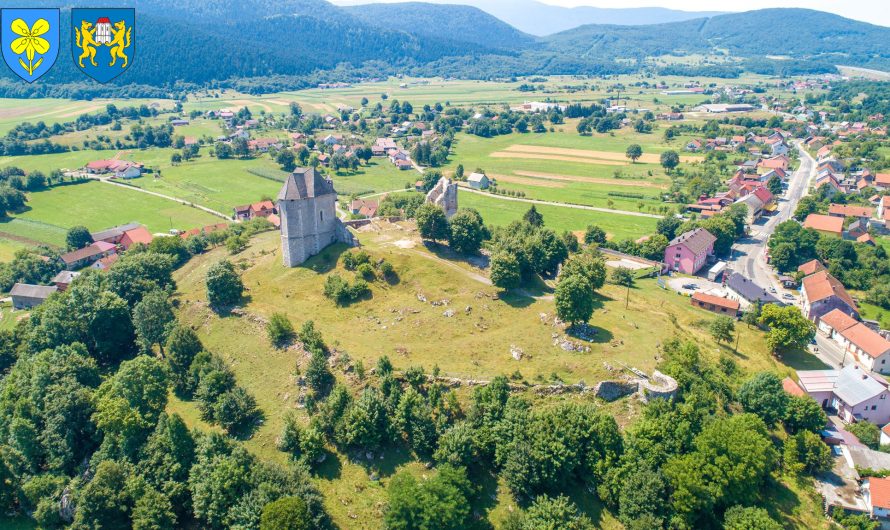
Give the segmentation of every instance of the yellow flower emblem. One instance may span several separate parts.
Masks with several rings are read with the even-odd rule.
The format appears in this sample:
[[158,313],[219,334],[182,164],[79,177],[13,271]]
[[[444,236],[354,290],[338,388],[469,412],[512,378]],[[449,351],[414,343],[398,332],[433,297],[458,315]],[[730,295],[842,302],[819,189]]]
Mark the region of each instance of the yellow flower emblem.
[[29,28],[26,22],[21,19],[14,20],[11,25],[11,30],[20,37],[12,41],[10,47],[15,54],[20,55],[24,53],[27,59],[27,65],[21,57],[19,57],[19,64],[27,71],[29,76],[33,76],[34,71],[38,68],[43,61],[42,57],[38,58],[37,63],[34,62],[35,54],[42,55],[47,53],[50,49],[50,45],[48,41],[40,36],[48,32],[50,28],[50,24],[43,18],[36,20],[33,26]]

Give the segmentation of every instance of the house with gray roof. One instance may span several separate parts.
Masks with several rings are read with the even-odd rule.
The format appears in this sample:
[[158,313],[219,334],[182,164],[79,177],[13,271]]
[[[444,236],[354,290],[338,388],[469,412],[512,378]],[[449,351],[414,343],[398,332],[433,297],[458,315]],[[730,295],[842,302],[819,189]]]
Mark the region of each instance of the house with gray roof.
[[758,301],[763,304],[781,304],[780,300],[774,296],[765,289],[743,275],[737,272],[733,272],[725,281],[725,287],[733,298],[737,300],[743,300],[749,304],[753,304]]
[[823,408],[836,410],[839,417],[845,422],[866,421],[879,425],[887,424],[890,420],[890,394],[886,382],[871,375],[867,369],[852,363],[839,370],[820,370],[798,371],[799,385],[809,396],[817,401]]
[[56,286],[45,286],[20,283],[15,283],[10,293],[12,300],[13,308],[17,310],[28,309],[35,307],[41,304],[52,294],[58,290]]

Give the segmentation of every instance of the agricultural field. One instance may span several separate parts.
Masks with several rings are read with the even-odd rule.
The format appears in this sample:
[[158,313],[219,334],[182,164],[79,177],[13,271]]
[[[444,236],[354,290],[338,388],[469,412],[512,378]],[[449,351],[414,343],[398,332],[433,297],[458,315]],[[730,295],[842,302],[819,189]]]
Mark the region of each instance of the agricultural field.
[[155,105],[159,108],[172,108],[174,103],[170,100],[137,99],[117,100],[95,99],[90,101],[46,98],[36,99],[24,99],[0,98],[0,134],[5,134],[17,125],[24,122],[36,123],[42,121],[49,125],[73,121],[81,114],[90,113],[102,110],[110,103],[120,105],[124,104],[130,106]]
[[[575,130],[575,120],[571,120],[553,133],[517,133],[489,138],[484,138],[463,133],[456,136],[454,152],[444,172],[451,173],[458,164],[462,164],[466,174],[480,168],[491,178],[497,179],[500,189],[525,192],[527,198],[634,211],[658,211],[662,205],[662,195],[670,185],[670,180],[659,163],[660,152],[671,149],[681,151],[687,140],[680,138],[666,145],[657,130],[650,134],[641,134],[626,128],[610,134],[579,135]],[[644,155],[635,164],[625,157],[625,151],[630,144],[641,145]],[[681,162],[693,163],[702,157],[682,155]]]
[[91,230],[97,230],[134,221],[144,224],[151,232],[166,232],[172,228],[189,229],[219,222],[219,218],[197,209],[143,193],[98,182],[87,182],[78,184],[59,186],[42,191],[30,193],[26,211],[0,221],[0,238],[36,243],[44,243],[57,246],[64,246],[66,230],[75,225],[84,225]]
[[[498,292],[485,281],[488,272],[463,261],[455,261],[436,248],[426,249],[409,223],[364,230],[358,235],[364,249],[376,259],[383,258],[394,265],[399,277],[395,283],[373,282],[373,297],[339,309],[321,294],[323,279],[333,273],[350,276],[337,262],[345,247],[334,245],[302,266],[288,270],[280,262],[278,237],[273,232],[256,236],[247,250],[230,258],[240,267],[249,297],[242,316],[218,316],[207,308],[204,281],[209,266],[227,255],[221,248],[192,260],[176,274],[180,317],[196,329],[207,349],[223,356],[265,413],[265,421],[245,446],[262,458],[283,462],[285,457],[274,446],[281,431],[283,411],[297,408],[298,376],[308,359],[299,351],[271,348],[262,321],[275,312],[284,312],[297,327],[310,318],[334,349],[369,368],[386,354],[398,370],[420,365],[428,372],[437,366],[445,376],[486,380],[500,374],[518,377],[530,384],[588,383],[615,377],[624,365],[650,371],[658,364],[660,343],[674,336],[698,342],[707,358],[731,357],[743,368],[738,377],[757,370],[773,370],[785,375],[796,369],[821,367],[809,354],[786,355],[783,364],[767,353],[762,332],[739,325],[740,351],[714,343],[707,328],[714,315],[692,307],[687,298],[659,288],[654,280],[639,280],[632,290],[609,285],[602,288],[591,323],[598,330],[587,352],[567,352],[554,344],[553,333],[563,333],[550,322],[555,308],[548,286],[534,297],[522,291],[494,296]],[[392,449],[372,464],[358,464],[344,458],[327,459],[315,480],[336,523],[345,528],[375,528],[389,476],[404,469],[421,476],[425,469],[401,449]],[[505,484],[484,484],[492,498],[488,518],[497,526],[515,505]],[[783,514],[794,519],[817,511],[808,497],[799,498],[782,487]],[[600,405],[624,425],[638,413],[637,401],[625,400]],[[200,420],[195,403],[173,399],[168,408],[182,415],[189,424],[203,429],[214,429]],[[609,512],[588,498],[584,508],[601,528],[622,528]],[[518,362],[510,355],[514,346],[526,354]],[[442,315],[448,307],[455,311],[451,318]],[[467,398],[466,389],[458,389],[460,399]]]

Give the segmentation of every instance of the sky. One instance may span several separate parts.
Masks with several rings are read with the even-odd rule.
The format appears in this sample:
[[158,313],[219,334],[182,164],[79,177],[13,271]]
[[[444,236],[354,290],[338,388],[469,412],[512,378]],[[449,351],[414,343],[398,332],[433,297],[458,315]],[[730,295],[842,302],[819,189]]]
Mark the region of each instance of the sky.
[[[884,26],[890,27],[890,1],[886,0],[747,0],[742,3],[716,3],[712,0],[544,0],[537,0],[544,3],[569,7],[574,7],[583,5],[606,8],[659,7],[688,11],[743,11],[774,7],[796,7],[813,9],[837,14],[849,18]],[[409,0],[331,0],[338,5],[380,2],[407,1]],[[474,0],[414,0],[441,3],[475,4]],[[509,5],[512,0],[496,0]]]

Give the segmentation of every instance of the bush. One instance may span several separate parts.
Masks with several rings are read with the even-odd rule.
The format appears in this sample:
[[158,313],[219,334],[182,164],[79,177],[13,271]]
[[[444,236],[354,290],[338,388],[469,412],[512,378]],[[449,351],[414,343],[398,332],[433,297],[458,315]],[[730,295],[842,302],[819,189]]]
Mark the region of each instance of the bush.
[[308,509],[306,503],[302,500],[296,497],[284,497],[264,505],[260,521],[260,530],[309,530],[315,527]]
[[208,272],[206,282],[207,293],[209,302],[212,307],[219,308],[231,306],[237,304],[240,300],[243,294],[244,287],[240,277],[235,270],[234,266],[229,260],[223,260],[212,266]]
[[237,387],[232,390],[222,394],[214,405],[214,415],[216,422],[230,434],[235,434],[245,430],[257,420],[259,413],[255,399],[244,388]]
[[849,425],[846,428],[847,431],[853,434],[864,444],[870,448],[877,450],[880,444],[880,431],[877,426],[867,421],[860,421]]
[[342,258],[343,266],[348,270],[353,271],[363,264],[368,264],[370,261],[370,256],[364,251],[351,251],[344,254]]
[[363,263],[358,266],[356,270],[359,276],[363,279],[367,281],[374,281],[376,278],[376,274],[373,267],[368,263]]
[[272,344],[278,347],[284,346],[291,342],[295,336],[295,332],[293,327],[287,316],[283,313],[273,313],[269,321],[266,326],[267,333]]

